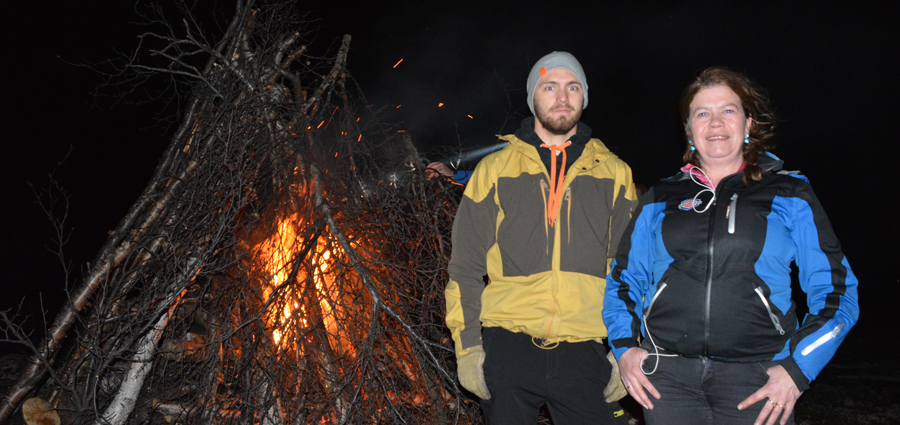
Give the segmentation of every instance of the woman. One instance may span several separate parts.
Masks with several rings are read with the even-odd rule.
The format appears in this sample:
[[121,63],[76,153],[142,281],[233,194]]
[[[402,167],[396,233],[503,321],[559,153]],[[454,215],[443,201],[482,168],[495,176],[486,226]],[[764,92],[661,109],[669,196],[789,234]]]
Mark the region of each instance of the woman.
[[[681,110],[687,141],[681,173],[661,181],[642,197],[622,240],[607,283],[603,315],[626,389],[643,407],[647,424],[757,424],[792,423],[794,403],[829,360],[858,317],[857,283],[826,216],[805,177],[781,170],[782,161],[770,154],[774,116],[763,93],[741,74],[722,68],[711,68],[703,71],[682,95]],[[794,261],[799,269],[800,286],[806,294],[810,312],[799,326],[791,296],[790,262]]]

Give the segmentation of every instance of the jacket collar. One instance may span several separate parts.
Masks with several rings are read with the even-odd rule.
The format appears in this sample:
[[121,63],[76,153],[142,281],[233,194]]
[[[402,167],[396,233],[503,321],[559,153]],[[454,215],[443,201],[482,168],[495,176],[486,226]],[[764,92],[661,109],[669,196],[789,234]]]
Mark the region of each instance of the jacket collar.
[[[515,136],[524,142],[538,149],[543,142],[534,131],[535,117],[531,116],[522,120],[520,128],[515,131]],[[572,144],[569,149],[576,148],[579,153],[583,150],[590,138],[592,132],[591,128],[582,122],[576,124],[577,129],[575,134],[569,140]]]
[[[518,149],[529,156],[533,156],[527,152],[537,153],[539,161],[543,163],[547,170],[551,170],[551,150],[540,146],[544,143],[534,131],[535,117],[524,118],[519,128],[514,135],[526,145]],[[567,140],[572,143],[566,148],[566,156],[565,173],[581,157],[587,144],[590,140],[591,128],[584,124],[578,121],[575,135]]]
[[[779,172],[783,166],[783,160],[782,160],[770,152],[766,152],[760,156],[757,163],[761,170],[766,174]],[[695,167],[691,164],[687,164],[681,168],[681,172],[672,177],[675,180],[683,180],[690,179],[690,169]],[[743,166],[740,172],[743,172]],[[668,180],[668,178],[662,180]]]

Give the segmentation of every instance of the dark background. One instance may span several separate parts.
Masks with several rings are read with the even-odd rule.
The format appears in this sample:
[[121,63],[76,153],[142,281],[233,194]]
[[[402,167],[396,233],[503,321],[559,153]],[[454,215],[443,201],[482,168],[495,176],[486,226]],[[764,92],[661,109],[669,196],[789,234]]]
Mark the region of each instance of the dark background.
[[[878,2],[849,6],[849,2],[595,2],[591,6],[529,1],[495,5],[460,2],[440,7],[415,1],[351,3],[298,3],[299,10],[308,10],[312,30],[306,41],[317,55],[334,51],[342,34],[353,35],[347,67],[366,96],[367,103],[390,110],[388,118],[411,134],[422,153],[434,161],[456,149],[493,144],[494,134],[512,132],[529,112],[525,104],[525,77],[536,59],[554,50],[570,51],[583,63],[589,86],[589,104],[582,118],[607,145],[633,168],[635,181],[647,186],[678,171],[684,139],[676,109],[681,91],[703,68],[720,64],[743,72],[767,89],[780,117],[776,152],[791,170],[800,170],[810,178],[860,282],[861,320],[853,333],[875,334],[900,294],[897,205],[898,115],[898,5]],[[154,101],[139,93],[125,98],[125,103],[91,94],[104,79],[97,72],[71,63],[94,63],[133,50],[142,31],[130,1],[97,1],[7,5],[3,20],[3,39],[2,188],[0,215],[0,311],[20,305],[34,318],[42,306],[52,321],[64,298],[66,285],[77,285],[83,269],[144,188],[173,132],[178,109],[171,92]],[[27,183],[40,191],[48,186],[48,174],[72,151],[54,175],[70,196],[66,228],[72,230],[65,251],[74,269],[67,282],[59,259],[51,252],[53,229]],[[194,6],[212,31],[229,23],[235,5],[226,1],[200,1]]]

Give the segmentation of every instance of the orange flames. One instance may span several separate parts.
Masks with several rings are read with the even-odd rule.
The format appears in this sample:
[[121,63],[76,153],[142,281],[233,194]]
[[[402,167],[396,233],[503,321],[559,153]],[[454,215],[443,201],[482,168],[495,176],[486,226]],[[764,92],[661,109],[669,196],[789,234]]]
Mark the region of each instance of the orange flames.
[[[297,331],[321,324],[327,332],[329,347],[334,353],[354,355],[349,336],[339,327],[338,318],[347,314],[341,306],[339,291],[335,286],[335,262],[333,257],[342,253],[339,247],[329,245],[325,237],[320,236],[308,255],[300,261],[309,262],[310,268],[306,269],[301,266],[292,282],[288,282],[295,267],[293,263],[297,254],[304,242],[298,232],[303,223],[297,212],[281,221],[272,235],[259,245],[259,255],[266,272],[272,278],[262,286],[262,298],[268,305],[265,319],[275,345],[282,349],[302,351],[297,339],[305,333]],[[308,282],[315,282],[314,296],[304,298],[304,285]],[[309,311],[311,301],[316,312]],[[307,270],[311,270],[312,278],[310,281]]]

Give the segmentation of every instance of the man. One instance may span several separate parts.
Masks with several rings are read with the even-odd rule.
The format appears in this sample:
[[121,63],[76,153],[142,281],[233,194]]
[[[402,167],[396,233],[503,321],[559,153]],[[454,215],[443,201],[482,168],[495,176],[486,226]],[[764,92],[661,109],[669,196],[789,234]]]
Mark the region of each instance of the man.
[[[449,268],[450,280],[446,288],[447,322],[454,339],[461,385],[482,399],[481,403],[489,424],[536,424],[541,406],[546,404],[556,424],[585,423],[628,423],[617,403],[605,403],[603,392],[613,373],[602,340],[608,335],[601,318],[605,278],[619,239],[637,201],[630,168],[607,149],[579,119],[588,102],[588,85],[580,63],[570,53],[552,52],[536,62],[527,80],[528,104],[535,117],[526,118],[514,135],[501,136],[509,146],[482,159],[469,181],[455,219],[452,237],[453,248]],[[620,383],[617,374],[612,383]]]

